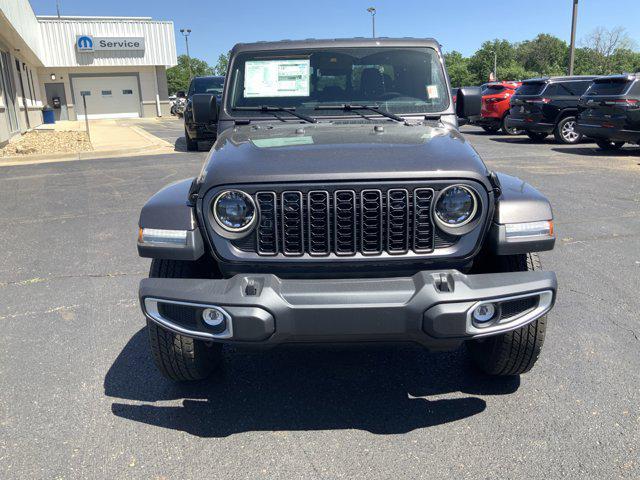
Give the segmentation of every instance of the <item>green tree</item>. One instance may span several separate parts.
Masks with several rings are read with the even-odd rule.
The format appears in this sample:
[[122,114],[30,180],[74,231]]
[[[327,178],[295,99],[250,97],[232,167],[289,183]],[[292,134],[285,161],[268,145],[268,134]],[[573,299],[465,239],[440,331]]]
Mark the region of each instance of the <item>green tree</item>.
[[489,78],[494,69],[495,54],[497,53],[497,79],[506,79],[502,73],[502,69],[506,67],[511,67],[516,58],[516,52],[513,44],[506,40],[495,39],[491,41],[485,41],[469,60],[469,70],[475,79],[475,83],[480,84],[489,81]]
[[[167,69],[167,78],[169,94],[175,94],[177,91],[182,90],[186,91],[188,88],[190,80],[189,75],[189,58],[185,55],[180,55],[178,58],[178,64],[175,66]],[[206,61],[191,57],[191,72],[193,76],[202,76],[213,75],[213,69],[208,65]]]
[[452,87],[456,87],[469,86],[474,84],[475,80],[473,76],[469,71],[468,67],[469,59],[464,57],[459,51],[453,51],[444,55],[445,62],[450,79]]
[[228,52],[225,54],[223,53],[219,55],[218,62],[213,68],[214,74],[223,76],[226,75],[230,54],[232,52]]
[[568,69],[568,64],[569,48],[564,41],[554,36],[547,34],[539,34],[535,39],[523,42],[518,45],[516,51],[517,62],[527,70],[540,76],[561,75],[565,74]]
[[[638,53],[634,51],[636,46],[623,27],[619,27],[609,30],[600,26],[582,40],[583,51],[580,60],[587,63],[589,69],[589,73],[594,74],[606,75],[616,73],[637,71],[638,63]],[[581,64],[576,70],[586,71],[586,65]]]

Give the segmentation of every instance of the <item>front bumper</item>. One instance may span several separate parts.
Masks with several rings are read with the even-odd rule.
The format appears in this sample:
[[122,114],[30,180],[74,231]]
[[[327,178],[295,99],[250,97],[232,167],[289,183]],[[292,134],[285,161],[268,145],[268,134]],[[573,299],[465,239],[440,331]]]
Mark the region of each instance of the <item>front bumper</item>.
[[[471,275],[465,275],[456,270],[423,271],[406,278],[318,280],[289,280],[270,275],[238,275],[226,280],[148,278],[141,281],[139,292],[142,309],[147,318],[176,333],[203,340],[260,344],[277,344],[293,342],[357,342],[380,341],[388,342],[409,341],[421,344],[433,349],[454,349],[464,340],[499,334],[518,328],[539,318],[551,309],[555,301],[557,282],[554,272],[523,272]],[[213,306],[224,312],[227,322],[225,330],[213,332],[202,320],[202,310]],[[492,302],[497,309],[494,319],[481,326],[473,321],[472,312],[480,303]]]

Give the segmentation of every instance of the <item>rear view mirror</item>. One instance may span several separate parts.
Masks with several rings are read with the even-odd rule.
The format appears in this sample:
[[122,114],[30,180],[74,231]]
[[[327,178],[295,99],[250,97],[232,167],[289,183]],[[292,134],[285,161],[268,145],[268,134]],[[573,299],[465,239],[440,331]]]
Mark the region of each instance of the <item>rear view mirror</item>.
[[479,116],[481,113],[482,96],[480,87],[464,87],[459,89],[457,93],[456,110],[457,115],[459,118],[468,119],[475,116]]
[[194,94],[192,97],[192,109],[194,122],[200,124],[209,124],[217,122],[218,118],[218,108],[216,96],[212,94]]

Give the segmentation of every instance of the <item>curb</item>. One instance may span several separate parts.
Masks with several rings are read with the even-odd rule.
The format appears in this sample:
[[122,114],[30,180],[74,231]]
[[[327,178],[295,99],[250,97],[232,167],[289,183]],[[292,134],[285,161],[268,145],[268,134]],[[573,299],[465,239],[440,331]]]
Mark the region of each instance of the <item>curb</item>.
[[172,148],[175,146],[169,142],[162,139],[148,132],[142,128],[134,125],[128,127],[139,135],[143,137],[153,145],[156,146],[167,146]]
[[62,162],[101,159],[106,158],[123,157],[128,155],[135,156],[139,156],[152,155],[166,153],[176,153],[173,145],[169,146],[168,142],[162,141],[162,144],[156,143],[141,147],[122,149],[80,152],[71,154],[67,153],[49,154],[45,154],[28,156],[0,157],[0,167],[27,165]]

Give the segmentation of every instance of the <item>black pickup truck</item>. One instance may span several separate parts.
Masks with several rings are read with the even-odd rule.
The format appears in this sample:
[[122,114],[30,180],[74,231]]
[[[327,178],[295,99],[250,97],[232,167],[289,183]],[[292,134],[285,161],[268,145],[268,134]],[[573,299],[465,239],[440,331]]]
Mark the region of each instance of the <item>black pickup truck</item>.
[[491,171],[457,129],[457,118],[480,113],[480,90],[460,88],[455,109],[439,43],[432,39],[374,39],[282,41],[237,45],[233,48],[221,101],[213,94],[193,94],[193,114],[197,123],[217,125],[218,136],[199,175],[167,186],[146,202],[139,219],[138,254],[152,259],[149,277],[140,282],[139,296],[156,365],[165,376],[178,382],[205,378],[221,362],[223,344],[272,346],[288,343],[358,342],[413,342],[434,350],[456,349],[464,344],[478,368],[492,375],[516,375],[527,371],[536,363],[545,335],[548,313],[554,305],[557,287],[555,274],[541,270],[537,252],[554,248],[553,214],[548,200],[528,184],[512,176]]

